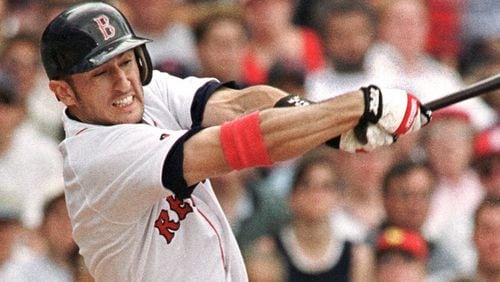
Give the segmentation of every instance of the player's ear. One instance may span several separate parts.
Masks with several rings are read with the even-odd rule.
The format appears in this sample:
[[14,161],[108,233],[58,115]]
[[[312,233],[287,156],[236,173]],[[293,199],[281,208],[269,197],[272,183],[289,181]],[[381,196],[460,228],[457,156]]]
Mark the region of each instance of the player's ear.
[[73,105],[76,101],[76,97],[74,92],[72,88],[66,81],[62,80],[50,80],[49,83],[49,87],[51,91],[55,94],[56,98],[67,106]]

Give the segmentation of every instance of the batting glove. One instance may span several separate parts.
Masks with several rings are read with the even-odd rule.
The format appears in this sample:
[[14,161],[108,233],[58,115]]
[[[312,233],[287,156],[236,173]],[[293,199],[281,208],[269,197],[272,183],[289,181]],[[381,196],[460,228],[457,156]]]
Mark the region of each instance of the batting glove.
[[[431,118],[432,112],[421,105],[420,101],[417,98],[403,90],[397,89],[381,89],[373,85],[360,89],[364,92],[365,110],[358,124],[354,129],[354,133],[356,137],[361,144],[369,144],[369,135],[379,136],[380,134],[374,134],[369,132],[370,125],[375,125],[387,134],[391,135],[395,139],[401,135],[416,131],[429,122]],[[380,138],[385,140],[385,136]],[[377,143],[383,143],[382,140]]]
[[366,143],[361,143],[355,133],[352,129],[341,135],[338,141],[338,148],[344,151],[351,152],[367,152],[372,151],[379,147],[389,145],[395,141],[394,136],[381,129],[377,126],[370,123],[366,129]]

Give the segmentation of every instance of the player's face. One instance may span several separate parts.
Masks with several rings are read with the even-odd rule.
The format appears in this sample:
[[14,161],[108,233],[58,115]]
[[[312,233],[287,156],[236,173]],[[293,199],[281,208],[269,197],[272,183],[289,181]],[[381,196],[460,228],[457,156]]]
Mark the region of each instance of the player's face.
[[63,101],[68,107],[71,113],[79,119],[84,122],[95,124],[103,124],[107,125],[112,124],[135,123],[141,121],[144,109],[144,98],[139,71],[134,52],[131,50],[121,54],[95,69],[87,72],[71,76],[71,86],[72,92],[69,99]]

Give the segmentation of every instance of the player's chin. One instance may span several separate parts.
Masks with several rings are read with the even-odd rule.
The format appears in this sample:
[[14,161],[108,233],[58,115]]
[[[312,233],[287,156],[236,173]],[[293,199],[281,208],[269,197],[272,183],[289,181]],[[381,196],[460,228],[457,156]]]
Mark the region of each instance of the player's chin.
[[116,113],[112,119],[114,124],[136,123],[138,123],[142,121],[144,109],[142,108],[133,108],[135,109],[131,109],[128,111],[120,111]]

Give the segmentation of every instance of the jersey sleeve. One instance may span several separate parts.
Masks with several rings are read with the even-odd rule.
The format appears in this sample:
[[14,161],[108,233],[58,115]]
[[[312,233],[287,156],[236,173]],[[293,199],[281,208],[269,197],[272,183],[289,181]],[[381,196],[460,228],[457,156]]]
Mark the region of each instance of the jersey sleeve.
[[183,138],[187,131],[173,131],[158,128],[144,124],[125,124],[112,126],[99,126],[87,129],[77,135],[66,140],[60,145],[64,157],[65,165],[64,173],[67,190],[81,194],[80,199],[85,201],[88,206],[110,221],[117,223],[129,223],[134,221],[154,204],[173,192],[164,188],[162,181],[164,164],[166,157],[177,142]]
[[203,114],[204,106],[211,94],[223,85],[219,81],[214,78],[206,78],[190,77],[182,79],[159,71],[155,71],[151,82],[145,89],[146,108],[147,112],[151,113],[154,119],[164,124],[171,124],[171,121],[162,122],[167,116],[174,117],[176,122],[181,129],[189,129],[200,123]]

